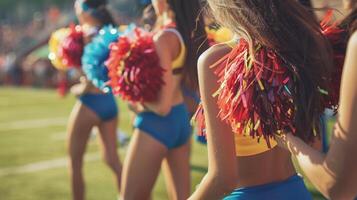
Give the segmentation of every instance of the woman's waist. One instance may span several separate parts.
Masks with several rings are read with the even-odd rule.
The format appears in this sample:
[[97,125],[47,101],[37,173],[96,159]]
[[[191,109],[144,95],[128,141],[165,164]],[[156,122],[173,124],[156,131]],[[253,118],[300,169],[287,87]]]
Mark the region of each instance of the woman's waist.
[[296,174],[296,172],[290,157],[291,157],[289,153],[277,147],[273,149],[264,153],[252,156],[238,157],[236,158],[237,166],[237,188],[254,186],[283,181]]

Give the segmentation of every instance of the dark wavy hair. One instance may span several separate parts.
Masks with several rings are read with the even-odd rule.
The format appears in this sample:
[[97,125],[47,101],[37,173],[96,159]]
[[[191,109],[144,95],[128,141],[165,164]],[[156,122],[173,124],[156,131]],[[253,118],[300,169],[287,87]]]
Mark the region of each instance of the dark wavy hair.
[[311,0],[299,0],[300,3],[305,6],[309,8],[312,8],[312,5]]
[[187,51],[186,63],[185,63],[183,75],[183,83],[188,85],[193,89],[198,87],[197,62],[199,57],[204,51],[208,49],[207,36],[205,30],[205,26],[201,12],[202,8],[199,0],[167,0],[170,7],[175,14],[175,19],[178,31],[179,31],[183,38]]
[[249,42],[251,49],[251,53],[254,53],[254,45],[259,44],[275,50],[281,57],[292,65],[296,67],[296,72],[293,68],[288,69],[298,77],[296,81],[297,89],[294,99],[296,110],[294,121],[297,129],[297,135],[306,141],[311,141],[313,129],[319,131],[320,123],[320,116],[324,110],[323,103],[324,96],[318,90],[318,88],[327,89],[328,85],[327,79],[330,75],[333,65],[331,48],[326,38],[322,35],[320,26],[311,12],[295,0],[208,0],[208,3],[215,18],[224,26],[230,29]]
[[106,0],[84,0],[83,2],[88,5],[89,8],[91,8],[90,15],[95,18],[103,24],[101,25],[110,25],[110,24],[114,25],[116,24],[111,14],[107,8],[108,1]]
[[348,35],[348,36],[347,40],[351,34],[352,35],[357,29],[357,8],[354,8],[349,15],[344,18],[340,25],[341,27],[342,28],[347,31]]

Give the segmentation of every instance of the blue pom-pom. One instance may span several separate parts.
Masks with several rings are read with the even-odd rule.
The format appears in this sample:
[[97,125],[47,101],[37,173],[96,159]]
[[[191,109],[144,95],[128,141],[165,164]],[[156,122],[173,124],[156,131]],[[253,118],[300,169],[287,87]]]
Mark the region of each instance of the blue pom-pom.
[[121,34],[126,34],[134,29],[135,25],[129,25],[124,32],[120,32],[118,28],[110,25],[102,28],[96,36],[92,40],[92,41],[85,46],[84,53],[82,57],[82,68],[88,80],[90,80],[93,84],[95,86],[105,92],[109,92],[111,89],[107,86],[106,82],[108,81],[108,71],[105,65],[105,61],[108,59],[110,51],[109,47],[111,43],[116,42]]

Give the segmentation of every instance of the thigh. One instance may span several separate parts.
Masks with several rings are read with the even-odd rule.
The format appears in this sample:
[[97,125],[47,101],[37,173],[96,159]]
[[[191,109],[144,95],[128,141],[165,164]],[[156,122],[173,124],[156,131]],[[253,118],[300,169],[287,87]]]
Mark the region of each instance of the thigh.
[[190,147],[191,145],[189,140],[188,142],[180,147],[170,150],[166,156],[162,165],[165,177],[165,180],[167,185],[167,189],[169,193],[170,199],[179,200],[187,199],[189,197],[191,184],[190,177]]
[[138,129],[136,129],[131,139],[127,154],[124,163],[123,171],[122,176],[122,190],[121,194],[123,197],[123,199],[130,200],[144,200],[150,198],[151,191],[154,185],[160,170],[161,163],[167,152],[167,148],[162,144],[148,134]]
[[117,120],[118,120],[116,116],[114,119],[108,121],[102,122],[98,126],[99,131],[100,135],[100,144],[103,150],[104,155],[107,156],[111,157],[116,156],[118,155],[117,150],[117,124],[118,124]]
[[71,157],[76,159],[81,158],[84,153],[88,139],[90,135],[91,130],[94,125],[99,122],[99,118],[88,108],[81,103],[77,102],[74,107],[72,111],[69,119],[68,128],[68,147],[69,153]]

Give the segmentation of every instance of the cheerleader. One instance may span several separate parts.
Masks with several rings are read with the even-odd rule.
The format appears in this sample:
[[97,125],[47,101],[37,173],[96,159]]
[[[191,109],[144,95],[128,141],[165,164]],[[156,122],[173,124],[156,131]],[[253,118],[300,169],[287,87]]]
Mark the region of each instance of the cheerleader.
[[197,85],[197,71],[196,64],[199,53],[204,50],[206,45],[205,40],[204,24],[199,16],[200,6],[198,0],[187,1],[171,0],[153,0],[152,2],[157,16],[157,20],[154,30],[154,43],[160,64],[164,71],[162,76],[163,84],[156,101],[143,103],[138,105],[132,105],[132,109],[136,111],[137,115],[134,121],[134,125],[135,129],[129,145],[128,151],[124,163],[123,169],[121,197],[126,200],[136,199],[140,200],[149,199],[153,187],[162,166],[164,173],[170,199],[187,199],[190,193],[190,143],[191,129],[188,110],[185,105],[181,87],[182,83],[190,80],[193,86]]
[[318,90],[326,87],[325,78],[328,74],[331,61],[328,45],[320,30],[320,26],[314,19],[313,15],[295,0],[207,0],[209,7],[218,22],[233,31],[239,38],[227,44],[221,44],[213,46],[200,57],[198,67],[200,90],[203,108],[198,114],[197,118],[204,121],[208,144],[209,162],[208,172],[195,192],[189,199],[218,199],[261,200],[266,199],[283,200],[287,199],[298,200],[312,199],[301,177],[297,175],[291,160],[291,156],[289,152],[277,146],[274,135],[289,131],[302,138],[309,143],[313,142],[316,134],[319,130],[319,117],[324,109],[322,105],[323,93]]
[[[91,84],[86,78],[82,77],[81,84],[76,85],[70,90],[78,96],[78,100],[73,109],[69,119],[68,130],[68,150],[70,158],[69,168],[71,179],[71,184],[73,195],[73,199],[78,200],[83,200],[85,197],[85,187],[83,175],[83,158],[90,135],[93,127],[97,127],[99,131],[101,145],[103,149],[103,156],[105,161],[114,173],[118,191],[120,187],[121,171],[122,166],[117,151],[117,140],[116,135],[118,119],[118,108],[114,96],[110,93],[105,94]],[[99,0],[77,0],[75,3],[75,11],[84,32],[87,44],[95,36],[101,27],[111,24],[114,25],[115,23],[112,18],[106,7],[107,1]]]
[[[339,26],[342,32],[338,32],[340,36],[337,40],[341,41],[333,45],[335,55],[338,48],[337,44],[347,44],[340,50],[346,51],[345,55],[340,92],[338,115],[337,120],[332,135],[329,151],[325,154],[316,151],[301,140],[291,134],[287,134],[279,139],[279,144],[289,150],[297,160],[301,169],[317,189],[329,199],[340,200],[354,199],[357,195],[357,160],[352,154],[357,151],[357,127],[356,123],[357,115],[357,86],[355,79],[357,72],[357,61],[356,57],[357,47],[357,0],[344,0],[344,7],[350,14],[341,22]],[[340,74],[336,74],[334,78],[339,80]],[[339,64],[338,60],[334,64]],[[338,87],[339,83],[336,83]]]

